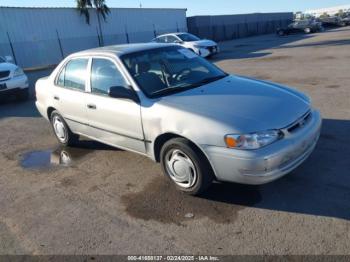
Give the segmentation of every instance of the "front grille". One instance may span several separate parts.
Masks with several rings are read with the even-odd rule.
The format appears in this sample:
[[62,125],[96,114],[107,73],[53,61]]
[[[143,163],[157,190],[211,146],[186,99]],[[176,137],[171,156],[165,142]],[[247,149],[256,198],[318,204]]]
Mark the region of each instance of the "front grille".
[[290,133],[296,132],[299,129],[305,126],[310,120],[312,115],[310,111],[309,112],[304,115],[304,116],[299,119],[294,123],[288,127],[287,126],[287,131]]
[[5,78],[9,77],[10,73],[10,71],[0,71],[0,80],[1,78]]

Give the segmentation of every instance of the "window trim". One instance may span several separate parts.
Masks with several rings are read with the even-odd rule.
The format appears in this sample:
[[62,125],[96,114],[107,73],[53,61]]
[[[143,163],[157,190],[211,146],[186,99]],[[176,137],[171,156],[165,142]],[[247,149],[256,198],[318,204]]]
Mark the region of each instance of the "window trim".
[[76,57],[72,57],[71,59],[67,59],[60,68],[55,77],[54,82],[54,86],[60,88],[62,88],[68,90],[77,91],[85,93],[87,92],[87,79],[85,79],[85,89],[83,90],[76,88],[69,88],[64,86],[58,85],[58,80],[62,72],[66,67],[68,63],[74,60],[81,59],[86,59],[88,62],[86,68],[86,73],[89,73],[88,69],[89,67],[90,57],[88,56],[78,56]]

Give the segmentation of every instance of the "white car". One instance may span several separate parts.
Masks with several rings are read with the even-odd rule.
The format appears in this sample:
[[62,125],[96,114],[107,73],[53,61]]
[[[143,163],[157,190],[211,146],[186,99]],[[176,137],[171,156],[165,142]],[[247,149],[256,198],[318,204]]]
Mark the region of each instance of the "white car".
[[23,70],[19,67],[11,62],[12,58],[8,56],[4,57],[0,57],[0,97],[3,97],[11,95],[15,95],[18,99],[23,101],[28,99],[29,95],[29,84],[28,79]]
[[203,57],[208,57],[216,54],[219,52],[219,48],[217,43],[211,40],[203,39],[198,38],[198,37],[189,33],[169,33],[171,34],[166,34],[158,36],[157,38],[153,39],[153,42],[162,43],[166,43],[177,44],[191,50],[197,54]]

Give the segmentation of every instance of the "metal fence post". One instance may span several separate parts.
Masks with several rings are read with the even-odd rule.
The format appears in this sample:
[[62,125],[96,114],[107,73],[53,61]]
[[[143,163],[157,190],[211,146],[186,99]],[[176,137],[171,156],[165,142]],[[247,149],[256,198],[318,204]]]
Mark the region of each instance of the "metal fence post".
[[7,30],[7,35],[11,50],[15,64],[19,64],[17,62],[17,60],[14,49],[10,36]]
[[125,23],[125,30],[126,38],[128,45],[130,43],[129,36],[127,29],[127,25]]
[[96,26],[97,35],[99,47],[101,47],[101,41],[99,32],[97,27]]
[[157,37],[157,33],[155,28],[155,24],[153,24],[154,35],[155,39]]
[[63,60],[64,57],[64,54],[61,41],[59,35],[58,31],[56,28],[56,32],[59,46],[61,55]]

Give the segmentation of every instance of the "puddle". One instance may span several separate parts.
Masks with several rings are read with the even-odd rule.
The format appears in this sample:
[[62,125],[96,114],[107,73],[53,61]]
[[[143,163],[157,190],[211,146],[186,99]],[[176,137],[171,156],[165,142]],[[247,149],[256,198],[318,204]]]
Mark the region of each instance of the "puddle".
[[93,152],[93,150],[84,149],[80,148],[59,147],[53,150],[45,150],[31,151],[26,153],[22,155],[20,162],[21,166],[25,169],[43,169],[52,167],[63,166],[69,166],[76,161],[89,153]]
[[194,220],[195,219],[206,217],[217,223],[224,224],[232,223],[236,220],[239,210],[243,209],[247,206],[253,206],[261,201],[261,197],[258,186],[247,186],[235,184],[224,184],[214,183],[210,189],[206,193],[199,197],[193,197],[177,191],[174,187],[166,178],[159,177],[150,183],[140,192],[127,194],[122,197],[122,201],[126,208],[126,212],[132,217],[147,220],[154,220],[163,223],[173,223],[182,226],[181,222]]

